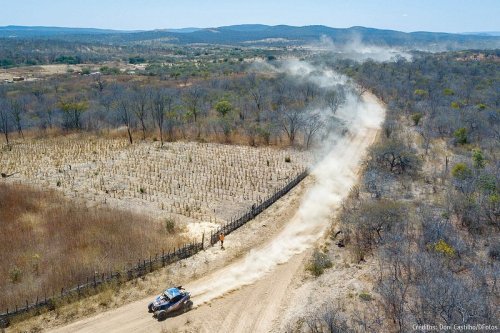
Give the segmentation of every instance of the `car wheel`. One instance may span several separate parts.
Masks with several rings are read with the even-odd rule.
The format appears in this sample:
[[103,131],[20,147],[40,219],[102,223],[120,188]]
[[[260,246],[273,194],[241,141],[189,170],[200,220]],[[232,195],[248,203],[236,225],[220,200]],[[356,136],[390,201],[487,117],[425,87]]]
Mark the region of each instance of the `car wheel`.
[[149,302],[148,309],[149,314],[150,313],[154,312],[153,307],[153,302],[151,302],[150,304]]
[[166,319],[167,319],[167,312],[163,310],[162,310],[157,313],[157,317],[158,321],[162,321]]

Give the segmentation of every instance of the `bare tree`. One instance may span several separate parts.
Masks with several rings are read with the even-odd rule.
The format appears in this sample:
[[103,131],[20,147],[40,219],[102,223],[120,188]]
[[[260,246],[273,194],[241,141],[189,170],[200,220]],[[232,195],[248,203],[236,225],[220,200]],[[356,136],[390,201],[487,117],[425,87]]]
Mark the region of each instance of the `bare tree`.
[[22,128],[22,124],[24,116],[28,109],[28,101],[26,97],[23,96],[12,99],[10,102],[10,109],[12,116],[12,118],[15,124],[18,133],[24,140],[24,136]]
[[133,123],[133,105],[129,95],[129,90],[125,87],[119,86],[115,86],[114,93],[114,101],[115,109],[118,113],[119,118],[121,122],[127,129],[128,138],[131,145],[133,143],[133,138],[131,130]]
[[260,123],[261,119],[261,114],[263,110],[265,98],[266,90],[267,90],[265,86],[261,81],[257,81],[255,85],[250,89],[250,93],[252,100],[254,103],[256,111],[256,119],[257,123]]
[[306,148],[309,149],[312,142],[313,138],[325,125],[322,119],[321,118],[320,114],[316,113],[309,112],[305,117],[304,122],[304,130],[306,138]]
[[193,117],[195,123],[196,123],[201,109],[202,99],[203,99],[204,91],[198,86],[193,86],[187,90],[183,97],[185,105],[188,111],[189,116]]
[[106,85],[106,81],[103,78],[102,74],[100,73],[99,73],[92,74],[92,75],[94,83],[94,86],[100,94],[102,94]]
[[303,111],[298,108],[294,107],[290,107],[290,108],[283,106],[280,111],[280,125],[287,135],[290,145],[294,145],[297,133],[303,127],[304,121]]
[[146,140],[146,136],[147,128],[146,123],[148,111],[148,107],[150,104],[151,92],[141,87],[141,88],[136,89],[133,95],[133,104],[135,116],[136,116],[140,123],[143,136],[142,140]]
[[11,114],[9,108],[10,107],[6,101],[2,98],[0,96],[0,131],[4,134],[7,145],[9,145],[9,133],[11,129]]
[[335,89],[331,91],[328,92],[325,96],[325,103],[326,105],[334,115],[335,115],[340,106],[342,106],[346,101],[346,95],[344,89],[339,85],[337,85]]
[[158,89],[153,92],[152,101],[152,105],[151,109],[153,118],[159,130],[161,146],[163,146],[164,142],[163,135],[164,125],[167,114],[171,112],[173,107],[174,97],[173,92],[169,90],[165,89]]

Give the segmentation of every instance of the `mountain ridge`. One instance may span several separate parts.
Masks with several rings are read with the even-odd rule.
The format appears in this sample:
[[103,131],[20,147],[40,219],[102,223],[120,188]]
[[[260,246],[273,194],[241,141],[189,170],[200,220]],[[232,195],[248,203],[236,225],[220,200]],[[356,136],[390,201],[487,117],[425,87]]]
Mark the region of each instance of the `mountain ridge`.
[[265,42],[267,46],[271,39],[275,45],[292,44],[301,45],[319,41],[324,36],[330,38],[336,43],[348,43],[354,39],[368,44],[405,47],[435,45],[439,44],[446,45],[452,49],[466,48],[500,48],[500,37],[478,33],[466,34],[460,34],[422,31],[408,32],[386,29],[381,29],[359,26],[355,26],[348,28],[335,28],[322,25],[293,26],[287,25],[241,24],[235,25],[207,28],[196,28],[162,29],[138,31],[112,30],[108,29],[30,26],[10,26],[0,27],[0,38],[37,38],[71,40],[110,43],[132,43],[148,41],[161,40],[174,44],[216,44],[239,45],[251,43],[256,44]]

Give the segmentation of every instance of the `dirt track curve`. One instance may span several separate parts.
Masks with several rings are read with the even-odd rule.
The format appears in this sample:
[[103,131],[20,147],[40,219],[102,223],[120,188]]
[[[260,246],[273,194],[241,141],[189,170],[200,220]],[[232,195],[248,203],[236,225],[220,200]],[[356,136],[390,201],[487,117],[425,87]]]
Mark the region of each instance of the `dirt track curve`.
[[[296,204],[286,208],[292,213],[282,217],[270,217],[269,224],[276,223],[273,219],[287,218],[282,228],[277,233],[272,233],[257,247],[227,265],[185,285],[186,289],[192,292],[195,309],[158,323],[147,311],[147,305],[155,295],[126,305],[70,324],[51,331],[56,333],[69,332],[170,332],[178,330],[189,332],[275,332],[280,331],[282,314],[287,307],[296,305],[289,304],[287,294],[300,282],[297,278],[303,271],[303,263],[307,255],[307,250],[312,248],[323,236],[331,221],[331,217],[356,180],[360,165],[367,149],[375,140],[384,116],[384,109],[373,96],[367,94],[363,104],[358,105],[357,116],[352,123],[356,125],[347,136],[337,140],[324,159],[316,166],[311,175],[315,180],[300,200],[295,200]],[[228,235],[226,240],[230,241],[232,235]]]

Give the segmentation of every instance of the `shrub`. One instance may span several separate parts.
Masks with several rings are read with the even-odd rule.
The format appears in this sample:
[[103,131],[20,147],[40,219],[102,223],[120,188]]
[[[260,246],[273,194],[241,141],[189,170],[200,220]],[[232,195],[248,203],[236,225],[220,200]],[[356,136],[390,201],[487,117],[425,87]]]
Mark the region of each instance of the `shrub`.
[[463,180],[471,176],[471,171],[465,163],[456,163],[458,164],[454,165],[451,171],[452,176],[458,179]]
[[313,255],[311,259],[305,269],[315,276],[319,276],[324,273],[324,270],[332,267],[332,263],[328,256],[324,253],[323,253],[316,249],[313,254]]
[[454,248],[449,244],[447,243],[442,239],[441,239],[433,245],[433,250],[438,253],[440,253],[446,256],[451,257],[455,256],[456,252]]
[[17,283],[21,282],[22,278],[23,272],[19,267],[15,266],[9,270],[9,278],[12,283]]
[[363,292],[359,294],[359,298],[364,301],[369,301],[373,300],[373,298],[370,293],[364,292]]
[[113,290],[111,289],[107,289],[98,294],[98,304],[103,307],[107,307],[112,303],[113,297]]
[[165,224],[165,229],[167,232],[167,233],[171,234],[175,233],[175,229],[176,225],[174,220],[169,218],[170,219],[166,219]]
[[129,59],[129,63],[132,64],[137,64],[146,62],[145,58],[140,56],[133,56],[135,57],[130,57]]
[[462,128],[457,129],[453,134],[456,139],[458,144],[462,145],[467,143],[468,142],[467,133],[467,129],[462,127]]
[[479,149],[477,149],[473,151],[472,158],[474,167],[478,169],[481,169],[485,167],[486,162],[481,150]]
[[427,95],[427,91],[426,91],[422,89],[416,89],[414,92],[415,95],[418,96],[425,96]]
[[411,117],[412,120],[415,126],[418,126],[422,117],[423,117],[421,113],[414,113]]
[[288,156],[285,157],[285,162],[288,163],[292,162],[291,161],[291,158]]
[[401,174],[416,174],[421,168],[422,163],[416,154],[416,152],[413,148],[404,146],[405,144],[397,140],[385,140],[385,141],[374,146],[371,150],[377,164],[392,173]]
[[443,94],[446,96],[453,96],[455,94],[453,90],[448,88],[446,88],[443,90]]

